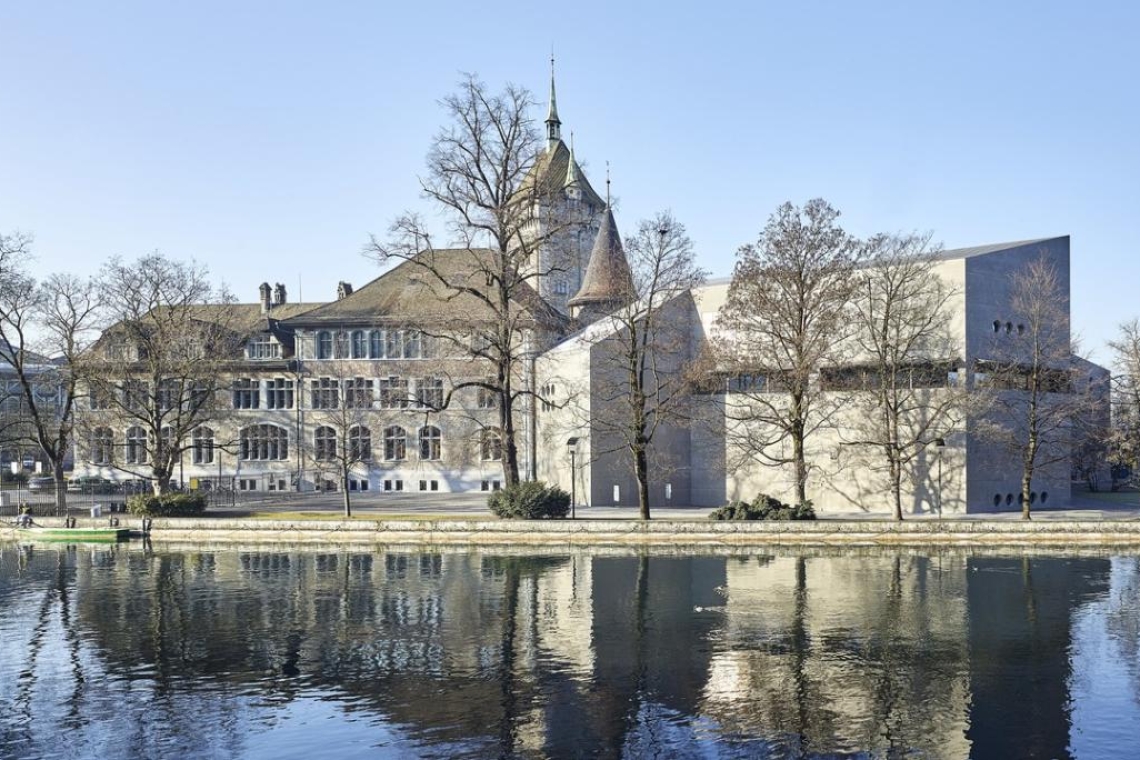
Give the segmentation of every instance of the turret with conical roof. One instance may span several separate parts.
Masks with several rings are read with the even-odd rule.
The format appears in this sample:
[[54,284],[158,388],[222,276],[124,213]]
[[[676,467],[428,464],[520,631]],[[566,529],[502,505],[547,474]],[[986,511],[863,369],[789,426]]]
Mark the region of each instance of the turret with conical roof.
[[607,179],[607,203],[595,241],[581,288],[568,302],[571,316],[583,323],[589,323],[609,314],[634,300],[636,295],[631,269],[625,254],[609,200],[608,183]]

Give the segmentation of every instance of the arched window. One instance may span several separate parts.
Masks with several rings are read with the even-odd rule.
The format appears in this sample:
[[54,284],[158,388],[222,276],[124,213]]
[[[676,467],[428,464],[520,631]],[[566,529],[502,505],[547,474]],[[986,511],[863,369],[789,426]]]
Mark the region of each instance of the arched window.
[[244,428],[240,431],[239,444],[239,458],[243,461],[258,461],[283,460],[288,458],[288,435],[286,429],[273,425],[264,424],[251,426]]
[[374,359],[379,359],[384,357],[384,333],[380,330],[372,330],[369,334],[369,358]]
[[441,459],[441,432],[439,428],[435,426],[425,426],[420,430],[419,439],[420,459],[424,461],[437,461]]
[[194,464],[211,464],[214,460],[214,430],[208,427],[199,427],[194,430],[192,437],[192,460]]
[[385,460],[392,461],[401,461],[406,459],[406,432],[401,426],[392,426],[385,429]]
[[333,461],[336,457],[337,444],[335,431],[331,427],[323,426],[317,428],[314,435],[314,457],[316,461]]
[[352,358],[357,359],[368,358],[367,352],[368,348],[365,332],[361,330],[352,331],[351,342],[351,346]]
[[106,427],[97,427],[92,432],[90,439],[90,461],[97,465],[110,465],[113,460],[113,452],[114,438],[112,430]]
[[335,335],[335,358],[340,359],[349,358],[350,340],[348,331],[338,331]]
[[148,461],[147,448],[147,438],[146,431],[142,428],[138,426],[134,426],[126,430],[125,459],[127,464],[144,464]]
[[482,431],[480,443],[480,456],[483,461],[498,461],[502,459],[502,441],[501,436],[498,430],[487,428]]
[[333,345],[332,334],[328,331],[320,331],[317,335],[317,359],[331,359],[333,355]]
[[352,426],[349,431],[349,458],[354,461],[358,462],[362,462],[370,460],[372,456],[371,449],[371,432],[369,428],[365,426]]

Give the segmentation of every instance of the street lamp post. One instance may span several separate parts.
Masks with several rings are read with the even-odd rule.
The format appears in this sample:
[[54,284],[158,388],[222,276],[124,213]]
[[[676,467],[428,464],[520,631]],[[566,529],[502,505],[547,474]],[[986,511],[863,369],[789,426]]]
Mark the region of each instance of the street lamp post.
[[938,519],[942,520],[942,470],[943,452],[946,444],[944,437],[939,437],[935,439],[934,443],[938,456],[938,471],[937,494]]
[[572,437],[567,440],[567,448],[570,456],[571,470],[570,474],[571,484],[571,519],[576,519],[576,450],[578,442],[578,437]]

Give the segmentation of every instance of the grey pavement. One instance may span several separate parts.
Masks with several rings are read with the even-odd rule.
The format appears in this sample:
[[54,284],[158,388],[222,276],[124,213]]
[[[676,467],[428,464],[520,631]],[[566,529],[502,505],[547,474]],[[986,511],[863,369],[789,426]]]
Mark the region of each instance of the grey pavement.
[[[439,516],[490,517],[485,493],[364,492],[351,494],[353,515],[381,517],[385,515],[425,517]],[[209,514],[235,517],[253,513],[296,512],[327,513],[331,519],[344,511],[341,493],[262,493],[238,494],[236,503],[210,506]],[[1140,492],[1110,494],[1074,493],[1073,508],[1059,509],[1034,509],[1033,518],[1044,520],[1140,520]],[[55,502],[48,492],[10,491],[4,493],[12,493],[8,506],[0,508],[0,515],[15,515],[19,501],[29,502],[35,512],[48,513]],[[639,517],[637,506],[580,506],[575,507],[576,517],[586,519],[635,519]],[[97,504],[103,505],[105,512],[110,504],[125,501],[123,494],[69,494],[68,501],[70,510],[82,512]],[[651,516],[656,519],[687,520],[705,520],[712,509],[708,507],[653,507]],[[1020,520],[1020,511],[966,515],[947,515],[941,518],[935,514],[906,515],[906,520]],[[891,519],[882,513],[872,514],[857,510],[841,512],[829,511],[819,516],[824,520],[878,520]]]

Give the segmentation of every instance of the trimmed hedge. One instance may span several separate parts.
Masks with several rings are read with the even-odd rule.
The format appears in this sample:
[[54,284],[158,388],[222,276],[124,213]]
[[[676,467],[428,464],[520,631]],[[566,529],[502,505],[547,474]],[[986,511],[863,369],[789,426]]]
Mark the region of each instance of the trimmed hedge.
[[801,505],[791,506],[765,494],[760,494],[751,503],[743,501],[734,501],[727,505],[717,509],[709,515],[709,519],[720,520],[815,520],[816,516],[810,500]]
[[570,510],[570,495],[556,486],[549,486],[541,482],[522,482],[493,493],[488,497],[488,506],[497,517],[511,519],[559,519],[567,517]]
[[202,515],[206,511],[207,501],[205,494],[196,493],[168,493],[161,496],[155,496],[151,494],[139,494],[129,497],[126,502],[128,513],[135,515],[154,517],[194,517]]

